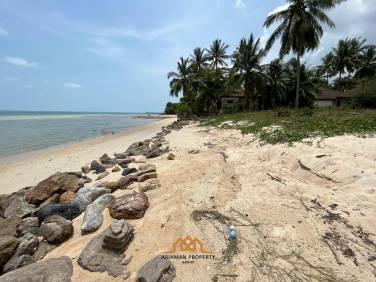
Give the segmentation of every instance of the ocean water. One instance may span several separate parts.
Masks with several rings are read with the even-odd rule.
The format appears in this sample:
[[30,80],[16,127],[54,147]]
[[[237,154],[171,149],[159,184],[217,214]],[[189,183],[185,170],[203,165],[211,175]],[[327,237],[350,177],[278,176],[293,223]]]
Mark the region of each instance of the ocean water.
[[62,112],[18,112],[0,111],[0,157],[4,157],[45,148],[70,142],[74,142],[83,140],[106,134],[110,134],[129,129],[142,126],[153,121],[153,119],[147,119],[139,118],[140,114],[116,113],[84,113]]

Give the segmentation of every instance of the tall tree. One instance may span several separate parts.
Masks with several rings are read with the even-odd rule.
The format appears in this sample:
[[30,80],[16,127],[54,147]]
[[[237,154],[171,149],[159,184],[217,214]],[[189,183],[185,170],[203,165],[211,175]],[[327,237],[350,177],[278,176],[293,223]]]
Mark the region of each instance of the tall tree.
[[360,56],[361,62],[359,67],[355,75],[356,78],[369,78],[375,76],[376,72],[376,47],[375,45],[372,45],[365,47]]
[[333,76],[335,75],[335,64],[334,60],[335,58],[332,52],[327,53],[322,59],[322,63],[319,67],[319,70],[324,77],[325,75],[326,81],[327,79],[327,84],[329,84],[329,79]]
[[267,91],[271,97],[270,97],[273,101],[272,106],[285,104],[286,100],[285,96],[287,87],[286,84],[286,80],[284,76],[284,65],[281,59],[275,59],[265,66],[264,71],[268,78],[268,84]]
[[246,109],[249,110],[249,100],[252,95],[254,98],[255,90],[264,82],[265,77],[262,71],[261,63],[266,54],[265,50],[261,48],[260,43],[260,39],[254,40],[253,34],[248,38],[250,39],[242,38],[232,57],[233,63],[233,67],[239,75],[244,83],[246,102]]
[[276,12],[268,16],[265,20],[264,27],[268,28],[275,23],[280,23],[272,34],[267,43],[266,48],[270,49],[274,43],[279,38],[281,38],[280,58],[292,52],[296,55],[297,63],[296,82],[295,105],[296,109],[299,105],[300,69],[300,61],[305,52],[312,50],[318,47],[320,40],[323,35],[322,23],[334,28],[335,26],[332,20],[327,16],[325,12],[335,7],[336,4],[342,2],[342,0],[288,0],[289,6],[285,9]]
[[210,67],[215,68],[213,69],[217,70],[219,66],[227,66],[226,59],[228,59],[228,54],[227,56],[226,51],[229,46],[223,42],[219,39],[215,39],[211,44],[209,49],[207,49],[208,54],[208,58],[211,63],[210,62]]
[[361,53],[364,47],[365,40],[360,38],[347,38],[338,41],[337,47],[333,48],[334,60],[335,65],[337,73],[339,73],[339,79],[341,80],[344,73],[348,73],[350,75],[354,72],[361,62]]
[[177,72],[169,72],[167,76],[170,81],[170,95],[173,96],[178,97],[180,93],[182,93],[184,100],[187,104],[188,108],[188,114],[192,116],[192,108],[195,94],[192,90],[192,86],[191,67],[189,58],[180,57],[180,61],[177,64]]
[[204,69],[208,66],[208,62],[209,58],[207,54],[206,53],[205,49],[203,49],[199,47],[198,47],[194,49],[193,53],[190,57],[190,62],[195,73],[201,73],[203,69]]

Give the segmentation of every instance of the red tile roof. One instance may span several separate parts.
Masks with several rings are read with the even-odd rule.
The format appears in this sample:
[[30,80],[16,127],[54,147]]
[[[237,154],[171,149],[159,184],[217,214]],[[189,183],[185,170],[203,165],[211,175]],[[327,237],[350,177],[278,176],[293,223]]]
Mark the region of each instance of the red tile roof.
[[320,89],[319,93],[317,97],[318,100],[335,100],[338,98],[348,98],[353,96],[353,93],[349,92],[345,92],[329,89]]

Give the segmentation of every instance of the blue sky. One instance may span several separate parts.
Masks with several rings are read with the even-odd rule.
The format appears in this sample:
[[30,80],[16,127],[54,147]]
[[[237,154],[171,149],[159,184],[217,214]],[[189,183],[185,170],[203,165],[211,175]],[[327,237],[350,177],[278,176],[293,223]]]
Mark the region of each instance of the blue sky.
[[[262,25],[267,14],[285,4],[285,0],[196,0],[184,1],[174,0],[134,1],[54,0],[0,0],[0,110],[59,110],[82,111],[114,111],[131,112],[162,111],[167,101],[174,101],[169,95],[167,72],[175,69],[176,62],[180,56],[188,56],[196,46],[208,47],[211,41],[218,37],[230,45],[229,52],[233,51],[242,36],[248,36],[252,33],[266,40],[271,31],[263,29]],[[326,30],[323,41],[319,49],[304,58],[311,65],[318,63],[321,57],[341,38],[348,36],[362,36],[368,38],[369,43],[375,43],[376,7],[373,0],[349,0],[330,13],[337,26],[335,30]],[[266,61],[276,56],[278,45],[269,54]]]

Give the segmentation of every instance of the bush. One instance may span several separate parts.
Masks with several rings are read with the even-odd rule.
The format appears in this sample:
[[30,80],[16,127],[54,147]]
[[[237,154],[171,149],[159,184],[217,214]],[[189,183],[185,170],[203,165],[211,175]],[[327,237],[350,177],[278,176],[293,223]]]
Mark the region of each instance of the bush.
[[353,103],[355,107],[372,108],[376,108],[376,79],[374,79],[370,81],[364,81],[353,91],[355,91],[355,95],[353,99]]
[[168,102],[166,105],[164,113],[167,114],[171,115],[175,115],[177,114],[176,110],[178,103],[176,103]]

